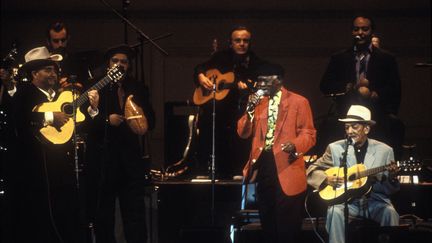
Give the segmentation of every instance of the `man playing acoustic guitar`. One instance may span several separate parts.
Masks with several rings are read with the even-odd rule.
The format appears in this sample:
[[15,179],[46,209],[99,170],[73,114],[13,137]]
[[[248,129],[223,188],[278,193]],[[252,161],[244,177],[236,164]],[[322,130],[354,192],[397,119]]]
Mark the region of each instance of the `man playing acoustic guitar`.
[[[16,154],[11,162],[11,173],[13,188],[10,193],[12,197],[14,217],[12,224],[16,231],[12,233],[15,242],[80,242],[80,228],[75,171],[73,159],[73,146],[70,141],[62,144],[53,144],[40,135],[40,130],[49,126],[62,130],[64,125],[71,120],[71,116],[62,111],[57,110],[39,112],[36,108],[41,104],[50,102],[55,103],[62,94],[56,89],[58,85],[58,66],[57,61],[61,60],[63,56],[57,54],[51,55],[45,47],[39,47],[31,50],[25,55],[25,62],[21,69],[29,76],[30,82],[23,82],[19,84],[13,101],[17,140]],[[99,96],[97,90],[92,90],[87,93],[89,101],[86,106],[87,111],[92,117],[98,114]]]
[[[345,243],[344,230],[345,232],[344,217],[344,200],[350,200],[348,205],[350,217],[361,217],[370,219],[377,222],[382,226],[395,226],[399,224],[399,216],[392,204],[390,200],[389,195],[399,190],[399,183],[396,177],[396,173],[398,169],[392,166],[394,159],[393,149],[387,145],[376,140],[367,138],[372,126],[376,123],[371,118],[371,113],[369,109],[363,106],[357,105],[352,105],[348,111],[346,118],[338,120],[345,124],[345,131],[347,139],[340,140],[329,144],[324,155],[308,168],[307,172],[308,184],[321,191],[320,196],[325,199],[337,197],[344,192],[343,170],[341,162],[345,152],[347,150],[346,162],[349,169],[347,173],[348,177],[347,188],[349,193],[351,188],[365,187],[370,186],[370,190],[360,190],[370,192],[362,195],[349,194],[351,198],[344,198],[342,194],[339,199],[333,201],[341,204],[331,205],[331,201],[327,213],[326,227],[329,234],[329,243]],[[378,167],[386,169],[379,170],[374,174],[368,178],[366,183],[365,177],[359,176],[363,174],[367,171],[372,171]],[[371,170],[363,170],[366,168]]]
[[234,175],[241,175],[241,163],[247,159],[248,141],[241,141],[236,134],[236,122],[245,108],[239,103],[242,96],[246,104],[249,93],[248,87],[252,86],[253,81],[256,75],[255,70],[264,62],[250,50],[252,34],[250,30],[243,26],[233,28],[229,35],[229,48],[214,53],[209,60],[195,67],[194,81],[197,87],[194,94],[194,103],[200,106],[200,116],[198,126],[200,132],[199,137],[198,159],[201,167],[200,172],[207,172],[206,168],[210,159],[212,144],[212,101],[213,95],[212,90],[214,81],[216,85],[216,169],[219,177],[230,178]]

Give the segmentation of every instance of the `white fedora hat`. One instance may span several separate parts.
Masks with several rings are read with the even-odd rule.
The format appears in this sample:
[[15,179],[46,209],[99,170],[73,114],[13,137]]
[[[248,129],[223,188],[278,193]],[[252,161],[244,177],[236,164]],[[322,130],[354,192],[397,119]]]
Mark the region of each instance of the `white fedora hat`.
[[369,109],[363,106],[359,105],[351,105],[351,106],[348,111],[347,114],[346,118],[340,119],[339,120],[339,121],[347,123],[349,122],[362,123],[373,125],[376,123],[374,120],[371,120],[371,113]]
[[24,59],[25,57],[25,62],[21,68],[25,71],[27,72],[35,70],[37,68],[42,66],[53,65],[57,62],[63,60],[63,57],[59,54],[55,54],[51,55],[46,47],[42,46],[43,47],[38,47],[31,50],[25,54]]

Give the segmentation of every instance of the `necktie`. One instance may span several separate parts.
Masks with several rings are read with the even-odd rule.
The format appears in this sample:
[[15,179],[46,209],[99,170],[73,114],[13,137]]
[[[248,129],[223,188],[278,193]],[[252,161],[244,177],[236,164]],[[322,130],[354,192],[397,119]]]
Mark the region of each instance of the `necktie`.
[[53,100],[55,93],[56,92],[52,89],[48,89],[48,91],[47,91],[49,95],[48,100],[51,101]]
[[357,79],[358,81],[363,79],[366,78],[366,71],[367,59],[367,55],[363,53],[362,53],[357,57],[358,59],[358,74]]

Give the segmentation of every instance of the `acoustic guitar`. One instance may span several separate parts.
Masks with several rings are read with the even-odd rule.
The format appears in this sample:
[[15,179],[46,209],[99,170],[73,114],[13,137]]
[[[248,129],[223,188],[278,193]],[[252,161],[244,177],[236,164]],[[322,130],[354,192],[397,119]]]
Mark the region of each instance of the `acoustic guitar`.
[[[235,77],[233,72],[222,73],[217,69],[211,69],[206,71],[205,76],[209,79],[216,84],[216,89],[215,96],[216,100],[221,100],[225,98],[228,94],[231,88],[236,87],[237,83],[234,83]],[[213,98],[213,94],[212,90],[208,90],[200,85],[200,86],[195,89],[193,96],[193,101],[196,105],[200,105],[204,104]]]
[[[123,77],[124,73],[117,65],[109,69],[106,76],[86,91],[80,96],[70,91],[62,91],[56,101],[52,102],[46,102],[38,105],[33,108],[33,112],[63,112],[71,118],[75,116],[77,124],[85,120],[84,114],[80,111],[79,107],[85,103],[88,99],[88,91],[93,90],[99,90],[106,86],[109,82],[116,82]],[[54,144],[63,144],[67,142],[71,139],[74,129],[74,124],[73,119],[69,119],[63,126],[59,128],[49,125],[43,127],[39,130],[41,137]]]
[[[364,164],[357,164],[347,169],[347,190],[345,194],[344,184],[335,187],[330,185],[328,185],[319,191],[319,196],[330,205],[338,204],[350,199],[362,196],[370,192],[372,186],[368,181],[368,176],[372,175],[388,170],[394,170],[396,169],[405,171],[410,170],[419,170],[421,166],[413,164],[406,162],[400,162],[396,163],[394,162],[387,165],[382,166],[369,169],[368,170]],[[344,167],[333,167],[326,170],[325,173],[328,176],[333,176],[344,177]]]

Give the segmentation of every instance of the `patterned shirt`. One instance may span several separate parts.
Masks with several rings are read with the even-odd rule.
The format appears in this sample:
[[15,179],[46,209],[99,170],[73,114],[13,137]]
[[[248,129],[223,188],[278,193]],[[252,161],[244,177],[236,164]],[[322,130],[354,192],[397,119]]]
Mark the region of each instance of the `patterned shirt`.
[[274,142],[274,133],[276,125],[276,122],[278,114],[278,107],[280,103],[282,91],[280,89],[274,96],[269,99],[268,114],[268,126],[266,135],[265,146],[265,150],[267,151],[271,150],[272,146]]

